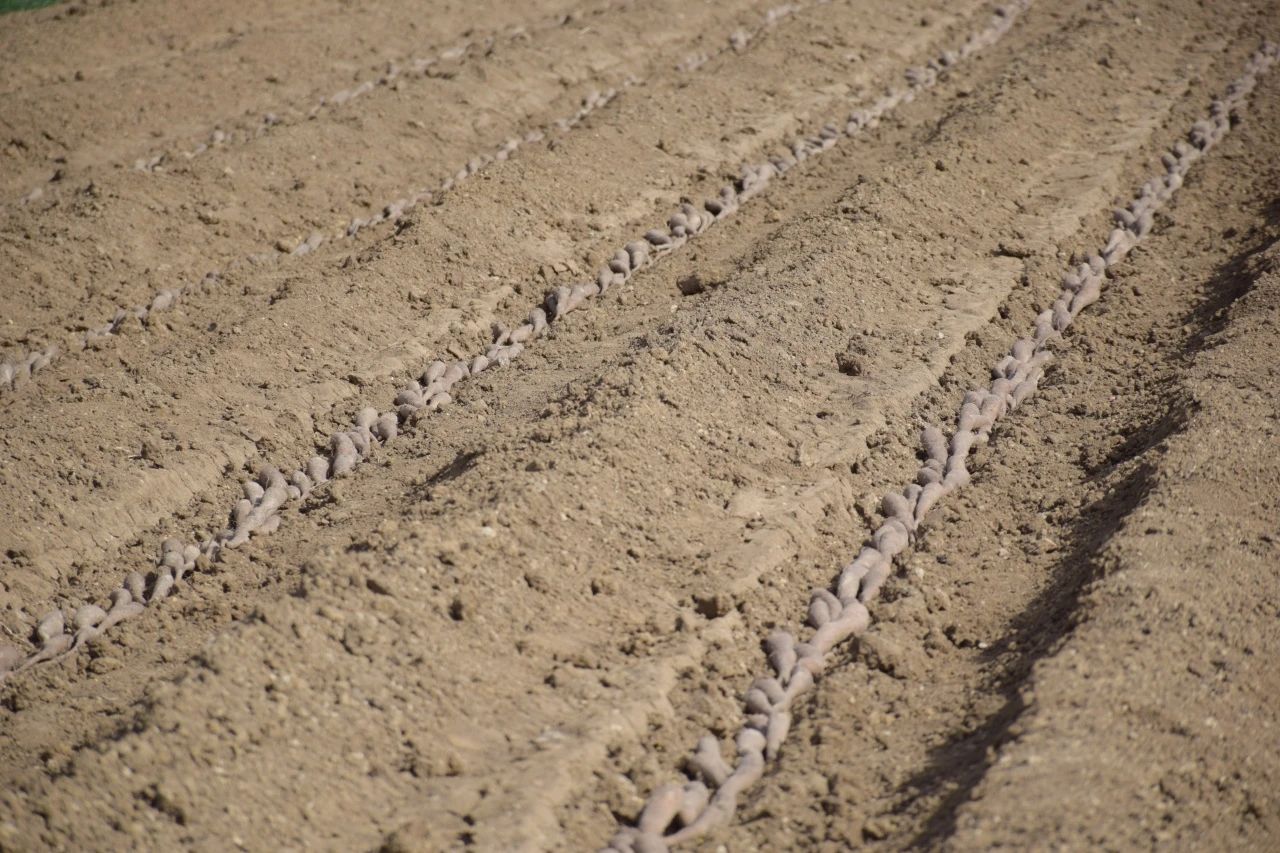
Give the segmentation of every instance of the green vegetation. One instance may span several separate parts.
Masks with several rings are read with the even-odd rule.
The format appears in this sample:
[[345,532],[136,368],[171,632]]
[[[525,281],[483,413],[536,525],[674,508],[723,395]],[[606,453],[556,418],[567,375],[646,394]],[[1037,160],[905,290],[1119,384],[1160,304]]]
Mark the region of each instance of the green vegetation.
[[54,4],[61,0],[0,0],[0,14],[38,8]]

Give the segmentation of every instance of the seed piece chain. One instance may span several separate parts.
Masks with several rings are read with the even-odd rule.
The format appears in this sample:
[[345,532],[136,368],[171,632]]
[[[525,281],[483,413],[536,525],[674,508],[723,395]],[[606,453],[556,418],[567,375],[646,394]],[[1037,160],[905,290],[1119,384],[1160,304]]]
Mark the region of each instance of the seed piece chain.
[[[413,190],[385,204],[370,216],[357,216],[331,234],[316,229],[288,252],[264,251],[234,260],[224,268],[207,271],[201,278],[154,293],[148,303],[117,309],[111,320],[70,336],[61,347],[55,343],[0,363],[0,393],[17,388],[67,354],[99,348],[114,340],[131,320],[146,325],[153,324],[155,315],[176,308],[183,300],[221,285],[227,273],[247,265],[258,266],[310,254],[324,245],[355,238],[361,231],[387,221],[397,221],[417,207],[429,203],[492,164],[510,159],[523,147],[543,142],[553,133],[567,133],[580,125],[588,116],[612,103],[621,94],[618,87],[588,91],[575,113],[507,139],[497,149],[472,156],[457,171],[430,187]],[[759,25],[751,29],[737,28],[718,50],[697,54],[698,62],[683,61],[675,67],[681,73],[694,73],[715,57],[730,51],[739,54],[766,32],[804,8],[796,2],[768,9]],[[477,44],[487,48],[494,41],[490,38],[448,50],[441,57],[456,60]],[[644,86],[646,81],[631,74],[619,84],[624,89]],[[393,66],[378,81],[385,86],[400,73]],[[326,104],[341,103],[358,95],[322,100],[312,114]],[[434,67],[436,60],[416,60],[413,69]],[[376,86],[368,80],[351,92],[363,93]],[[607,9],[628,7],[632,0],[627,1]],[[826,5],[831,0],[815,0],[814,5]],[[519,30],[512,38],[526,36],[525,30]],[[557,17],[555,27],[565,22]]]
[[655,228],[618,250],[593,281],[555,288],[514,330],[495,322],[493,342],[483,354],[451,363],[433,361],[420,377],[398,391],[392,410],[360,409],[351,428],[332,434],[326,453],[316,455],[287,476],[276,467],[263,466],[255,479],[242,483],[243,497],[230,509],[228,527],[198,543],[184,543],[175,538],[164,539],[150,583],[140,572],[130,572],[110,596],[110,608],[89,602],[68,615],[58,608],[39,619],[33,637],[38,647],[30,653],[0,643],[0,679],[82,648],[110,628],[163,600],[203,561],[218,561],[224,552],[244,545],[251,537],[270,534],[281,526],[281,510],[330,480],[349,474],[379,446],[452,402],[455,386],[489,369],[506,366],[568,314],[630,278],[730,216],[774,180],[807,159],[833,148],[843,136],[854,137],[873,127],[896,108],[937,83],[943,72],[1000,39],[1029,0],[998,7],[988,27],[970,35],[957,51],[946,51],[925,65],[906,70],[906,87],[892,89],[865,108],[854,110],[843,123],[843,132],[833,124],[824,125],[817,134],[796,138],[785,151],[762,163],[743,166],[740,178],[698,207],[684,202],[663,228]]
[[1127,207],[1114,211],[1116,223],[1101,251],[1091,253],[1061,276],[1062,291],[1052,305],[1037,316],[1031,336],[1016,339],[1008,355],[994,366],[990,386],[965,393],[949,443],[938,426],[927,427],[921,436],[926,459],[912,484],[884,496],[881,507],[885,519],[852,562],[842,569],[834,588],[812,591],[806,621],[815,631],[806,642],[785,631],[776,631],[764,643],[773,674],[755,679],[745,694],[746,722],[735,738],[737,766],[727,764],[715,735],[703,735],[689,761],[686,781],[661,785],[650,796],[635,826],[619,830],[605,850],[614,853],[656,853],[699,837],[733,819],[739,795],[762,776],[766,761],[774,760],[789,731],[793,702],[812,687],[826,666],[828,655],[838,644],[865,633],[870,625],[869,606],[890,574],[894,558],[908,548],[929,510],[941,499],[969,483],[968,455],[975,446],[986,443],[995,424],[1033,394],[1052,355],[1048,345],[1059,340],[1083,309],[1099,299],[1108,272],[1153,230],[1154,214],[1175,195],[1192,165],[1219,143],[1230,130],[1232,117],[1242,111],[1258,80],[1280,57],[1280,47],[1269,41],[1247,61],[1244,73],[1227,87],[1224,95],[1213,100],[1208,116],[1195,122],[1187,135],[1162,156],[1163,172],[1144,183]]

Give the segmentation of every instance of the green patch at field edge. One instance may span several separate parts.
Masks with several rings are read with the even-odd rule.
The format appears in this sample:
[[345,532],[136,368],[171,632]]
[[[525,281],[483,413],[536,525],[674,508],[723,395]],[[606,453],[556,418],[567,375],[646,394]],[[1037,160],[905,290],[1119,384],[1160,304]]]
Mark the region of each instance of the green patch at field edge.
[[0,0],[0,14],[39,8],[51,5],[55,3],[62,2],[62,0]]

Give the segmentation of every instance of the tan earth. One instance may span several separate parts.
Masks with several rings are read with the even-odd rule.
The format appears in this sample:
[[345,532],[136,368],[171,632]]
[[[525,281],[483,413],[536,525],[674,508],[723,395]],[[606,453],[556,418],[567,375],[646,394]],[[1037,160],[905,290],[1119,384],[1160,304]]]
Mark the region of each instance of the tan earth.
[[[639,820],[649,794],[682,776],[697,740],[710,731],[730,759],[752,679],[771,672],[762,642],[776,630],[802,632],[812,589],[828,587],[882,521],[882,496],[916,477],[924,425],[954,425],[961,403],[1060,294],[1062,272],[1108,242],[1114,207],[1125,205],[1280,26],[1280,6],[1267,0],[1043,0],[1017,15],[980,0],[471,2],[92,0],[0,16],[0,363],[22,366],[54,344],[47,366],[0,383],[0,850],[596,850]],[[834,648],[817,683],[791,706],[791,733],[727,820],[682,850],[1280,849],[1280,129],[1280,63],[1233,110],[1228,135],[1194,164],[1152,229],[1060,339],[1037,390],[974,448],[970,481],[925,515],[870,608],[871,628]],[[470,363],[559,287],[592,281],[618,250],[801,137],[813,140],[799,160],[723,219],[530,339],[368,448],[366,462],[288,502],[238,548],[209,546],[187,572],[157,564],[166,537],[199,546],[246,522],[232,510],[264,464],[293,473],[366,407],[394,414],[398,391],[438,359]],[[1001,38],[917,86],[926,63],[996,25]],[[915,96],[846,138],[849,113],[909,85]],[[819,129],[830,122],[842,141],[821,151]]]

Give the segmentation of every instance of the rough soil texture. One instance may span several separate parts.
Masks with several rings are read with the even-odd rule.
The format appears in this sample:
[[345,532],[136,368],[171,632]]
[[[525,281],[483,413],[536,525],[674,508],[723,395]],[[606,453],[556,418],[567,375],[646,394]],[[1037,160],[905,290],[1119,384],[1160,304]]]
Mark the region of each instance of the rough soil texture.
[[[811,588],[827,585],[879,520],[881,494],[912,479],[922,424],[945,421],[1055,295],[1072,254],[1104,243],[1112,216],[1280,23],[1273,2],[1045,2],[1023,12],[1007,35],[869,131],[795,167],[726,221],[556,325],[508,367],[476,376],[446,409],[375,450],[368,463],[283,512],[280,528],[187,575],[175,594],[70,655],[6,676],[0,686],[0,849],[595,849],[630,822],[708,730],[726,741],[743,724],[742,694],[765,665],[762,638],[803,622]],[[620,247],[795,137],[846,115],[991,19],[986,2],[839,0],[790,10],[755,2],[195,3],[143,0],[58,6],[1,18],[0,357],[22,356],[213,269],[226,270],[218,285],[0,392],[0,642],[29,653],[42,615],[105,599],[127,570],[153,574],[160,540],[222,528],[246,478],[266,462],[291,471],[364,406],[385,407],[429,362],[483,352],[493,322],[517,324],[549,288],[586,279]],[[1280,220],[1280,70],[1272,74],[1063,341],[1038,393],[999,425],[972,465],[973,483],[934,510],[873,608],[870,632],[846,646],[796,711],[790,739],[728,825],[699,842],[701,849],[1277,849],[1280,836]],[[299,257],[288,253],[313,230],[334,230],[578,109],[589,92],[615,88],[617,98],[405,213]],[[317,103],[421,57],[449,54],[420,75],[401,75],[342,103]],[[228,138],[188,158],[217,129]]]

